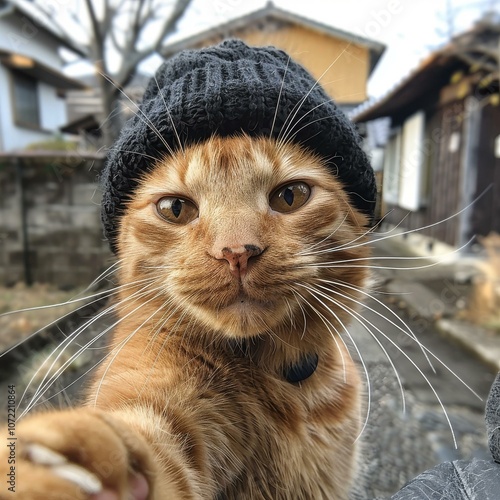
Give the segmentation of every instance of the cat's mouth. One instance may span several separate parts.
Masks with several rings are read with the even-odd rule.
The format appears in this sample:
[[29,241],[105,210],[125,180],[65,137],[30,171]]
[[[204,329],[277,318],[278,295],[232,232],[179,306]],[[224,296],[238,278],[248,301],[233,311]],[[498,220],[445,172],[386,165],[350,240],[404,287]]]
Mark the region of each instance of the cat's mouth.
[[240,292],[236,298],[233,303],[229,304],[228,307],[247,308],[270,308],[274,306],[274,303],[268,300],[262,300],[253,298],[246,294],[243,289],[240,289]]
[[280,302],[262,297],[255,297],[244,291],[243,287],[240,286],[239,292],[231,297],[226,297],[225,300],[216,307],[211,307],[207,304],[201,308],[196,308],[197,312],[207,325],[232,337],[249,337],[262,334],[275,326],[286,313],[286,308]]

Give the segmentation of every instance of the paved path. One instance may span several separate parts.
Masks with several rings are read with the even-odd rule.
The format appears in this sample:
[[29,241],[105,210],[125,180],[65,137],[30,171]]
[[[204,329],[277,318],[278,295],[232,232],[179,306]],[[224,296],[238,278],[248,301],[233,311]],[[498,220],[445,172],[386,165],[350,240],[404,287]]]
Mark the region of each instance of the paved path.
[[[457,441],[458,449],[454,448],[454,440],[444,412],[432,390],[423,377],[399,351],[387,341],[383,343],[401,379],[405,397],[406,408],[403,413],[401,391],[395,373],[386,356],[375,341],[369,338],[369,333],[359,325],[353,324],[350,332],[359,348],[369,373],[371,389],[371,403],[367,429],[364,434],[363,471],[367,483],[355,499],[386,498],[396,491],[411,478],[440,462],[449,460],[479,458],[488,459],[484,422],[484,403],[495,374],[482,364],[455,345],[451,345],[438,334],[430,325],[424,329],[421,322],[417,324],[407,318],[407,323],[415,332],[419,326],[419,340],[468,383],[484,400],[480,400],[440,364],[434,363],[436,374],[430,368],[416,343],[373,311],[365,310],[362,315],[392,339],[414,360],[431,383],[446,409]],[[387,310],[379,304],[370,301],[367,305],[383,315],[387,315]]]
[[[439,311],[438,317],[449,312],[464,291],[450,278],[457,270],[455,265],[418,270],[379,269],[375,271],[375,286],[371,294],[379,301],[368,300],[362,316],[374,325],[370,328],[383,344],[399,375],[405,393],[406,411],[402,412],[402,396],[397,377],[386,355],[367,330],[354,321],[349,331],[359,348],[369,373],[372,397],[371,408],[367,428],[363,436],[364,446],[362,471],[366,483],[352,497],[358,499],[388,498],[411,478],[442,461],[477,458],[490,459],[486,444],[484,417],[485,401],[496,373],[490,364],[483,362],[457,343],[445,337],[435,326],[433,311]],[[403,321],[422,343],[482,397],[482,402],[440,363],[430,356],[436,373],[430,367],[417,343],[401,330],[408,330]],[[430,264],[427,260],[410,261],[390,258],[374,261],[375,265],[400,268]],[[422,373],[415,369],[405,356],[375,329],[378,328],[418,365]],[[443,409],[423,375],[428,379],[443,404],[453,429],[458,448],[455,448],[453,435]],[[387,247],[383,245],[374,249],[376,256],[392,257]],[[446,301],[445,307],[438,308],[435,300],[436,296]]]

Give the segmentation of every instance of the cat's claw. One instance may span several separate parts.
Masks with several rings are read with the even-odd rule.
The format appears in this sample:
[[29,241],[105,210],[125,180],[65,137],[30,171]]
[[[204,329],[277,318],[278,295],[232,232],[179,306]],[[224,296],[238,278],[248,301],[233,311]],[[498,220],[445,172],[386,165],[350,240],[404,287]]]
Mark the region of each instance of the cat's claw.
[[67,459],[62,455],[44,446],[34,443],[27,445],[26,450],[26,455],[29,460],[34,463],[42,465],[59,465],[67,463]]
[[26,449],[26,455],[32,463],[49,467],[51,472],[55,475],[71,482],[75,484],[88,494],[99,494],[103,489],[102,483],[94,474],[75,464],[69,463],[67,459],[62,455],[44,446],[37,444],[29,444]]
[[[102,483],[96,475],[82,467],[69,462],[64,456],[40,444],[33,443],[27,445],[25,451],[25,457],[35,464],[45,466],[50,469],[51,473],[76,485],[89,495],[92,495],[91,500],[119,500],[118,494],[108,489],[104,489]],[[146,500],[149,494],[149,487],[146,479],[143,474],[135,473],[130,477],[130,491],[128,500]]]

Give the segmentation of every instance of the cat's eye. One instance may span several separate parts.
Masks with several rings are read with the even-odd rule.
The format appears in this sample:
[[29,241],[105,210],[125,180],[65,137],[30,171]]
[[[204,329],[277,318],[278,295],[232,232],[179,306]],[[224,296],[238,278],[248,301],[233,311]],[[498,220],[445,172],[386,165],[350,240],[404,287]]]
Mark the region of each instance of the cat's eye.
[[171,223],[178,224],[186,224],[192,221],[198,217],[198,209],[192,201],[174,196],[166,196],[158,200],[156,204],[156,209],[160,217]]
[[280,187],[271,195],[269,203],[271,208],[276,211],[282,213],[286,213],[291,212],[303,206],[308,200],[312,189],[304,182],[297,182]]

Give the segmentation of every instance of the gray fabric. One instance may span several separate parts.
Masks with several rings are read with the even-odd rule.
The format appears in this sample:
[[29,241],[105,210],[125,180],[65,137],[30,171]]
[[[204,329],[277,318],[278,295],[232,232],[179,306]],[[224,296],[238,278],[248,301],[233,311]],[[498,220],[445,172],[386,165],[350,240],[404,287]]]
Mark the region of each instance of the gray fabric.
[[492,461],[475,460],[469,461],[459,461],[443,463],[423,473],[410,482],[390,499],[394,500],[500,500],[500,465]]
[[490,449],[493,459],[492,461],[480,460],[445,462],[421,474],[404,486],[401,490],[391,497],[391,500],[500,500],[500,373],[496,378],[491,390],[486,407],[486,424]]
[[499,373],[491,389],[486,408],[486,426],[488,438],[489,448],[493,458],[496,462],[500,463],[500,373]]

